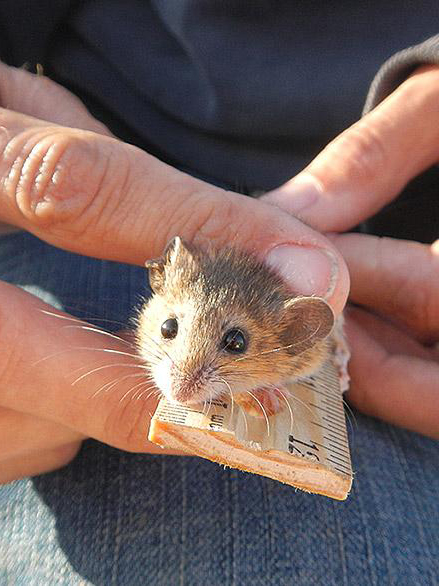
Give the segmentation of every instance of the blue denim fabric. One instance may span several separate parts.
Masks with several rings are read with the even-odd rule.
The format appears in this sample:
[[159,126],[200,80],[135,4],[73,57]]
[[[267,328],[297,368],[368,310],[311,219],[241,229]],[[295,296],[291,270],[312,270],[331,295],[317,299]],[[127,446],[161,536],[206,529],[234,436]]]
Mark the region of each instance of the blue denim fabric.
[[[366,417],[356,413],[357,426],[350,433],[355,476],[351,497],[344,503],[300,492],[268,479],[227,469],[194,457],[131,455],[92,441],[86,442],[76,459],[63,470],[0,487],[0,585],[156,585],[233,585],[272,586],[293,585],[438,585],[439,575],[439,443]],[[81,257],[55,249],[27,234],[20,233],[0,238],[0,278],[25,288],[83,318],[99,318],[106,327],[112,322],[126,322],[140,294],[145,292],[145,272],[140,268]]]

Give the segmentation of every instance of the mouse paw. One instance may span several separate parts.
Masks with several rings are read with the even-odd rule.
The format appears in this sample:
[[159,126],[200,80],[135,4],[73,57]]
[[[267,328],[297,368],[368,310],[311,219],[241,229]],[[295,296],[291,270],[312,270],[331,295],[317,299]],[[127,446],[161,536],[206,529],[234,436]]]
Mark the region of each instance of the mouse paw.
[[279,388],[263,387],[251,391],[251,394],[248,392],[240,394],[236,398],[236,402],[244,409],[246,413],[252,416],[261,418],[265,417],[264,411],[267,417],[269,417],[283,410],[285,406],[285,401]]

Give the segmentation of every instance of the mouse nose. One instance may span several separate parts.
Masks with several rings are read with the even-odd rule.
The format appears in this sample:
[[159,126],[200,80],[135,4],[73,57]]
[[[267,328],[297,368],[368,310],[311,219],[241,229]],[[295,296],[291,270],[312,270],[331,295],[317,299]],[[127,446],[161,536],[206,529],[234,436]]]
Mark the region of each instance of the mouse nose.
[[182,376],[181,374],[175,376],[173,372],[172,374],[171,393],[174,400],[180,403],[193,403],[203,401],[199,397],[202,390],[202,382],[201,384],[202,374],[201,370],[197,372]]

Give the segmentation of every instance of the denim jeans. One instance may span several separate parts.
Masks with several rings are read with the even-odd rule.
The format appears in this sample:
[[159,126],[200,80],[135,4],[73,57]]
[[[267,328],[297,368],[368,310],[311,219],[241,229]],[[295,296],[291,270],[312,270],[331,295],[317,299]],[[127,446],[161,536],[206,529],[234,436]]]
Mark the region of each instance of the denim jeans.
[[[167,585],[277,585],[433,585],[439,583],[439,443],[356,413],[356,424],[349,430],[355,476],[352,492],[346,503],[300,492],[269,479],[228,469],[195,457],[129,454],[88,440],[74,461],[62,470],[0,487],[0,585],[21,585]],[[0,237],[0,278],[15,284],[80,317],[102,325],[125,323],[146,286],[146,274],[142,268],[86,258],[55,249],[28,234],[20,233]]]

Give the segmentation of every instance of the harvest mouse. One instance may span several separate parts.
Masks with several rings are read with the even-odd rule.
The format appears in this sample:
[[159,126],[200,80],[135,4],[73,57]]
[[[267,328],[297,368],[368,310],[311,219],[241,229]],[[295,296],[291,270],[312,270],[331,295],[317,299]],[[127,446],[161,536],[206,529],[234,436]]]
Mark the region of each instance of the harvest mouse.
[[322,363],[328,353],[330,334],[334,325],[334,313],[324,298],[294,295],[278,275],[250,254],[232,248],[202,251],[176,237],[167,246],[161,258],[147,262],[151,287],[154,294],[140,310],[136,334],[139,351],[157,387],[170,402],[191,406],[217,399],[224,393],[229,394],[252,415],[263,417],[263,409],[269,416],[283,409],[282,398],[288,392],[284,384],[295,378],[312,374]]

